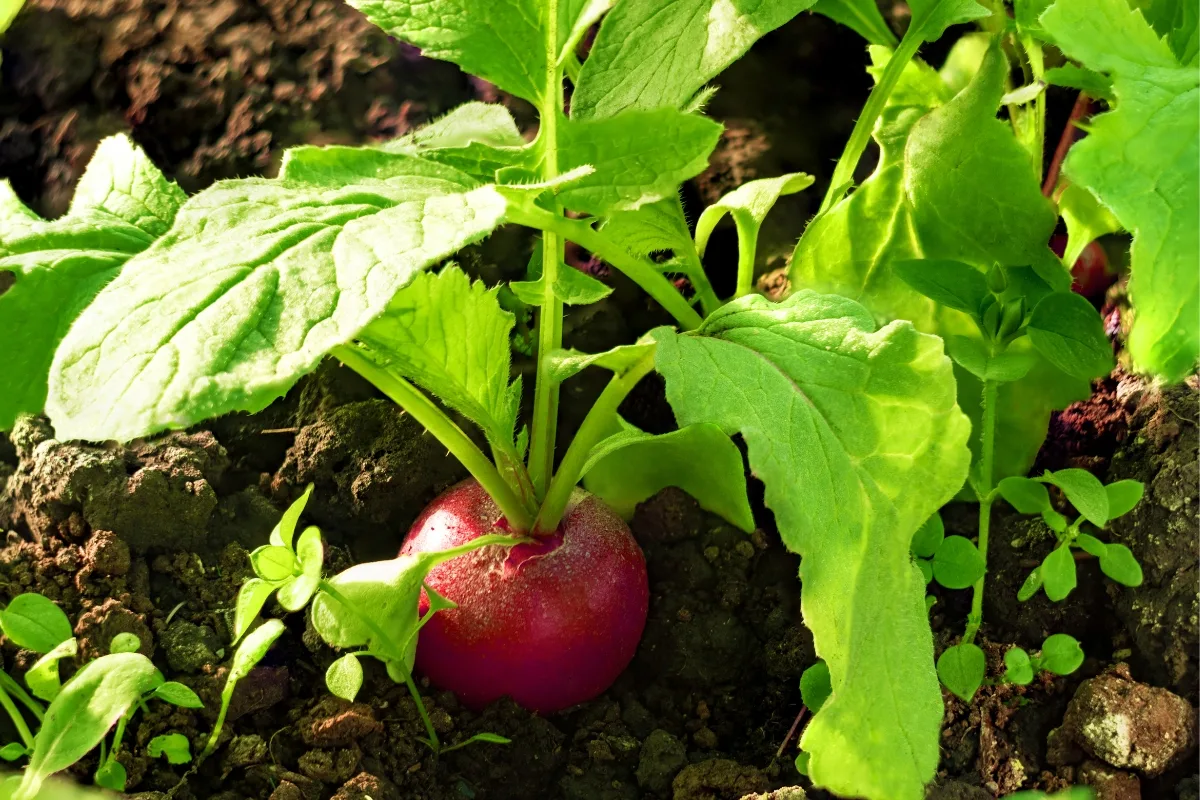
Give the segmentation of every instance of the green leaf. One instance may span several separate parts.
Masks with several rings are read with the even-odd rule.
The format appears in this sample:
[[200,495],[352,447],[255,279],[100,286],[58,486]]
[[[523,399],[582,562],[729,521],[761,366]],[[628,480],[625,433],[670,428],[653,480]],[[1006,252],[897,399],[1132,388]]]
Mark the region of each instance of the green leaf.
[[270,545],[281,546],[291,549],[296,527],[300,517],[314,489],[314,485],[310,483],[298,499],[291,504],[284,512],[280,520],[272,530],[269,539]]
[[1069,546],[1064,544],[1057,547],[1045,558],[1039,568],[1039,572],[1046,595],[1053,602],[1058,602],[1066,598],[1077,584],[1076,565]]
[[871,44],[893,47],[898,43],[896,37],[881,14],[875,0],[817,0],[812,10],[854,30]]
[[167,681],[155,689],[153,695],[156,699],[182,708],[199,709],[204,707],[203,703],[195,692],[186,685],[173,681]]
[[1052,508],[1048,492],[1043,483],[1032,479],[1021,477],[1009,477],[1001,480],[997,486],[998,493],[1021,514],[1036,514]]
[[[931,561],[927,558],[916,558],[915,562],[922,576],[925,585],[927,586],[933,581],[933,570]],[[926,599],[928,604],[929,599],[928,595]]]
[[1073,292],[1056,292],[1042,299],[1034,309],[1027,327],[1027,335],[1034,346],[1049,361],[1068,375],[1086,380],[1107,374],[1113,367],[1112,347],[1104,331],[1103,320],[1088,300]]
[[492,447],[517,462],[514,444],[521,394],[520,381],[509,382],[511,354],[509,336],[515,320],[512,314],[502,309],[497,299],[498,289],[489,289],[481,282],[474,282],[461,270],[451,265],[437,274],[422,274],[395,296],[384,314],[358,335],[389,368],[416,383],[480,426]]
[[150,757],[156,759],[165,755],[169,764],[178,765],[189,763],[192,759],[189,739],[181,733],[170,733],[157,736],[150,740],[147,746],[147,752]]
[[[510,168],[533,169],[536,165],[536,149],[525,142],[508,110],[503,105],[469,102],[454,109],[444,116],[398,139],[381,144],[376,147],[386,152],[416,156],[455,168],[485,183],[494,182],[498,171]],[[295,148],[287,153],[288,161],[297,161],[300,154],[307,155],[323,148]]]
[[1095,537],[1085,533],[1081,533],[1075,538],[1074,545],[1093,556],[1099,558],[1104,555],[1107,549],[1107,545]]
[[[1133,236],[1129,290],[1135,314],[1127,345],[1137,366],[1175,381],[1192,371],[1200,354],[1200,270],[1196,270],[1196,254],[1200,249],[1200,159],[1200,73],[1190,62],[1185,66],[1158,33],[1123,0],[1058,0],[1041,16],[1042,25],[1065,55],[1113,78],[1114,110],[1089,121],[1089,135],[1072,147],[1063,168],[1067,178],[1090,191]],[[1195,40],[1195,10],[1191,10],[1193,25],[1185,36]]]
[[1067,530],[1068,522],[1065,517],[1054,509],[1045,509],[1040,513],[1047,526],[1057,533],[1062,534]]
[[754,41],[814,4],[814,0],[760,0],[751,4],[736,0],[678,0],[665,4],[659,0],[621,0],[605,18],[583,67],[571,103],[572,115],[578,119],[606,118],[628,109],[680,108],[707,82],[747,51]]
[[0,430],[9,430],[18,414],[43,412],[47,395],[47,379],[55,350],[72,324],[105,285],[114,278],[129,258],[144,249],[166,232],[184,198],[182,191],[166,179],[126,136],[113,136],[102,141],[78,185],[69,212],[61,218],[47,222],[22,205],[6,181],[0,182],[0,273],[9,272],[15,283],[0,296],[0,317],[5,321],[6,365],[0,384]]
[[625,519],[632,518],[636,506],[669,486],[678,487],[693,497],[704,509],[721,517],[746,532],[752,532],[755,526],[748,500],[742,453],[719,426],[708,424],[695,424],[667,434],[657,435],[648,434],[618,418],[617,430],[594,447],[583,469],[583,482],[586,489],[599,497]]
[[1032,598],[1043,585],[1042,573],[1040,566],[1032,570],[1023,583],[1018,592],[1017,598],[1019,602],[1025,602]]
[[990,294],[985,277],[976,268],[961,262],[949,260],[916,259],[896,261],[892,266],[898,277],[918,292],[942,306],[963,312],[973,317],[978,317],[983,302]]
[[320,531],[316,526],[309,526],[302,533],[297,541],[296,554],[302,575],[320,577],[322,571],[324,554]]
[[1200,49],[1200,9],[1185,0],[1133,0],[1132,6],[1140,10],[1144,18],[1169,45],[1181,64],[1196,66]]
[[1103,573],[1117,582],[1125,586],[1134,587],[1140,586],[1143,581],[1143,573],[1140,565],[1129,548],[1121,544],[1108,544],[1100,558],[1100,567]]
[[140,651],[142,644],[140,639],[136,634],[129,632],[122,632],[115,635],[109,643],[109,653],[132,652]]
[[1020,647],[1014,647],[1005,652],[1004,659],[1006,669],[1004,677],[1007,681],[1019,685],[1027,685],[1032,682],[1034,676],[1033,667],[1028,653]]
[[932,566],[935,579],[943,586],[950,589],[965,589],[974,585],[986,572],[986,562],[975,545],[963,536],[949,536],[941,543],[933,557]]
[[1052,472],[1048,472],[1040,479],[1061,489],[1070,503],[1086,520],[1099,527],[1103,527],[1109,519],[1108,495],[1104,486],[1096,477],[1086,470],[1075,468],[1071,468]]
[[275,583],[290,579],[297,572],[297,565],[295,556],[291,550],[286,547],[271,545],[266,545],[255,549],[250,555],[252,567],[257,575],[263,580]]
[[[612,293],[613,288],[580,270],[565,264],[561,264],[556,274],[554,293],[559,300],[568,305],[586,305],[600,301]],[[535,280],[508,283],[509,287],[522,302],[530,306],[541,306],[544,298],[544,281],[540,277]]]
[[989,10],[973,0],[917,0],[911,3],[912,21],[904,37],[917,36],[921,41],[930,42],[938,40],[946,28],[952,25],[964,23],[990,16]]
[[10,762],[15,761],[27,755],[29,752],[21,742],[12,742],[0,748],[0,759]]
[[616,0],[559,0],[559,13],[558,24],[560,45],[558,56],[559,63],[563,63],[569,56],[573,56],[579,44],[589,30],[613,5]]
[[124,766],[113,758],[101,764],[94,776],[95,785],[99,787],[120,793],[124,793],[127,783],[127,774]]
[[556,382],[561,382],[575,375],[590,366],[597,366],[611,371],[618,375],[623,375],[640,361],[654,352],[655,342],[644,337],[632,345],[620,345],[601,353],[586,353],[576,350],[559,350],[547,354],[548,372]]
[[1041,654],[1038,660],[1039,666],[1043,669],[1057,675],[1068,675],[1073,673],[1083,664],[1084,654],[1077,639],[1065,634],[1053,634],[1044,641]]
[[688,261],[699,258],[680,199],[677,194],[652,203],[644,205],[634,211],[614,212],[605,219],[600,230],[608,238],[620,244],[636,255],[648,256],[653,253],[670,252],[678,258]]
[[54,602],[37,593],[24,593],[16,596],[0,614],[0,626],[6,637],[19,647],[44,654],[50,652],[61,643],[74,637],[69,617]]
[[[23,5],[24,0],[0,0],[0,34],[7,30]],[[5,759],[9,761],[14,759]]]
[[943,685],[962,700],[969,703],[982,683],[986,673],[986,659],[982,650],[976,644],[964,643],[947,648],[937,660],[937,673]]
[[[425,57],[449,61],[505,90],[537,105],[553,87],[546,86],[548,62],[557,56],[547,48],[547,3],[536,0],[510,0],[500,3],[483,0],[347,0],[351,6],[363,12],[370,21],[392,36],[419,47]],[[559,26],[566,28],[571,22],[562,19]]]
[[1133,510],[1143,497],[1145,487],[1140,481],[1125,479],[1104,486],[1108,501],[1108,519],[1112,520],[1122,516]]
[[261,410],[313,368],[332,347],[348,343],[422,270],[486,235],[502,221],[506,201],[490,186],[466,190],[474,182],[462,173],[408,157],[375,153],[345,165],[343,181],[331,173],[326,184],[250,179],[221,182],[190,199],[180,211],[171,232],[134,259],[79,318],[55,354],[48,410],[60,438],[127,440],[170,427],[182,427],[232,410]]
[[72,638],[62,642],[39,659],[34,664],[26,673],[25,680],[33,694],[40,699],[51,702],[59,693],[61,689],[61,682],[59,673],[58,662],[64,659],[76,657],[78,650],[77,640]]
[[1054,67],[1046,70],[1043,77],[1046,82],[1052,85],[1075,89],[1084,92],[1090,96],[1110,102],[1114,100],[1112,93],[1112,81],[1100,73],[1070,64],[1065,64],[1058,67]]
[[733,218],[738,234],[740,259],[753,264],[760,228],[768,213],[780,197],[796,193],[812,185],[814,178],[804,173],[791,173],[780,177],[755,180],[742,185],[722,197],[703,211],[696,224],[695,239],[698,252],[702,256],[712,232],[720,220],[728,213]]
[[800,678],[800,688],[802,701],[809,711],[814,714],[821,709],[832,694],[831,678],[828,666],[822,659],[805,669]]
[[233,638],[234,643],[239,641],[259,614],[267,601],[278,585],[258,578],[251,578],[241,585],[235,604],[235,620]]
[[[920,61],[909,61],[873,133],[881,149],[877,169],[861,186],[807,226],[793,256],[789,277],[793,287],[836,293],[858,300],[879,320],[906,319],[924,333],[980,337],[975,323],[968,314],[939,306],[903,281],[893,265],[918,258],[967,262],[982,273],[995,262],[1005,263],[1009,280],[1020,274],[1023,287],[1045,286],[1045,281],[1026,265],[1047,263],[1057,271],[1048,273],[1069,287],[1070,276],[1046,245],[1056,214],[1040,194],[1040,183],[1025,152],[1007,125],[994,118],[1002,87],[995,78],[1004,65],[990,56],[967,90],[955,97],[946,80]],[[1088,383],[1067,376],[1040,358],[1024,378],[999,387],[994,474],[999,478],[1027,473],[1045,436],[1051,412],[1089,395]],[[964,370],[956,370],[959,406],[980,425],[981,381]],[[948,163],[939,175],[936,163],[941,147],[966,159],[962,170]],[[937,201],[923,212],[924,225],[915,225],[915,195]],[[925,151],[927,168],[915,172],[909,160],[914,151]],[[980,208],[964,211],[963,197],[974,197],[985,191]],[[891,56],[882,48],[870,48],[878,68]],[[944,209],[947,220],[931,219],[930,208]],[[981,227],[990,228],[983,240],[967,233]],[[1022,353],[1030,344],[1018,340],[1009,349]],[[1011,211],[1004,207],[1011,202],[1024,203]],[[977,453],[977,436],[970,443]]]
[[945,339],[946,349],[948,354],[954,362],[973,375],[982,380],[986,378],[988,371],[988,354],[985,346],[978,338],[956,335],[947,335]]
[[944,525],[939,513],[934,513],[919,528],[913,538],[911,549],[914,555],[923,558],[931,558],[945,539]]
[[279,588],[276,597],[281,606],[288,611],[299,611],[306,606],[316,590],[321,580],[323,563],[323,549],[319,528],[310,526],[302,533],[297,542],[297,554],[300,567],[300,574]]
[[130,713],[145,694],[153,690],[164,681],[162,676],[149,659],[138,653],[108,654],[84,665],[65,685],[47,709],[42,725],[36,736],[32,755],[13,800],[33,800],[47,777],[74,764],[95,748],[119,719]]
[[694,334],[681,335],[661,327],[651,333],[658,342],[656,367],[666,380],[666,394],[681,426],[714,422],[728,435],[742,433],[748,447],[751,470],[766,484],[766,503],[774,512],[785,545],[801,555],[804,620],[814,635],[817,652],[829,665],[834,695],[807,727],[801,746],[810,753],[813,781],[842,795],[919,796],[935,768],[942,706],[931,669],[932,647],[919,571],[913,567],[909,550],[915,530],[963,484],[967,467],[967,421],[954,404],[952,375],[939,341],[900,321],[879,329],[864,307],[843,298],[801,291],[778,305],[758,295],[739,298],[712,314]]
[[681,183],[707,169],[709,156],[719,139],[723,126],[707,118],[668,107],[649,110],[630,110],[609,118],[580,120],[561,118],[558,123],[558,157],[560,174],[585,166],[593,166],[594,172],[581,178],[557,193],[557,199],[567,209],[599,215],[615,211],[636,209],[674,195]]
[[1089,191],[1075,184],[1070,184],[1064,189],[1059,197],[1059,210],[1066,224],[1068,232],[1068,241],[1063,257],[1063,264],[1074,265],[1088,245],[1100,237],[1121,230],[1120,222],[1105,208],[1096,199]]
[[353,702],[362,686],[363,682],[363,669],[360,661],[354,653],[348,653],[334,661],[327,670],[325,677],[326,685],[331,693],[340,698]]
[[286,629],[283,622],[277,619],[267,619],[259,626],[248,633],[237,648],[231,661],[225,689],[223,691],[222,703],[227,703],[224,693],[232,693],[232,687],[242,679],[246,677],[265,655],[273,644]]

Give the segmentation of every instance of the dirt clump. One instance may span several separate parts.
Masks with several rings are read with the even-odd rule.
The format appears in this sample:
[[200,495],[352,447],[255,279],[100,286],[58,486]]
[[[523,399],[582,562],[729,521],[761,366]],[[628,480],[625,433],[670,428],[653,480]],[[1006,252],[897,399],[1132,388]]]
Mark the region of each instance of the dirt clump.
[[765,792],[770,788],[768,778],[756,768],[743,766],[734,761],[717,758],[686,766],[675,778],[672,785],[674,800],[721,800],[725,798]]

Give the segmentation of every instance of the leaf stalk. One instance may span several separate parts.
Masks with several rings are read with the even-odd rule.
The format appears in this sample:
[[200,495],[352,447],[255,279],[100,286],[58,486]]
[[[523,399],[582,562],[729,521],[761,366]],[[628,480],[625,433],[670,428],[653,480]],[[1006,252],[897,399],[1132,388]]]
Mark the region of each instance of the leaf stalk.
[[999,382],[993,380],[984,380],[982,394],[981,448],[978,493],[980,498],[978,550],[983,559],[985,567],[984,573],[974,585],[971,607],[963,639],[963,643],[972,643],[982,622],[982,607],[986,570],[991,508],[995,498],[993,483],[993,472],[997,398]]

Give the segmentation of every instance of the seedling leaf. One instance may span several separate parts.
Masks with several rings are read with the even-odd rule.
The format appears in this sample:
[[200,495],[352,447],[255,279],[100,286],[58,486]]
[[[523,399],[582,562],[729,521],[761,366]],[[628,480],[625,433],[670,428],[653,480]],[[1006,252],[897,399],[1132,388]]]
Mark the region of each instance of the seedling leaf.
[[302,495],[285,510],[280,520],[273,529],[268,540],[271,545],[291,548],[299,518],[313,492],[314,485],[310,483],[306,487]]
[[781,196],[797,193],[812,185],[814,178],[804,173],[793,173],[778,177],[761,179],[748,182],[722,197],[703,211],[696,224],[695,241],[699,254],[703,255],[712,232],[723,217],[727,214],[731,215],[737,228],[741,258],[753,263],[760,228],[768,213]]
[[1076,566],[1069,547],[1065,544],[1057,547],[1044,559],[1039,569],[1039,573],[1041,577],[1046,595],[1052,602],[1058,602],[1066,598],[1075,587],[1077,583]]
[[37,593],[24,593],[15,597],[0,614],[0,626],[6,637],[19,647],[45,654],[50,652],[61,643],[72,638],[73,634],[69,618],[54,602]]
[[1104,331],[1102,320],[1089,301],[1074,292],[1056,292],[1042,299],[1034,309],[1026,330],[1031,342],[1044,357],[1068,375],[1087,380],[1109,373],[1113,366],[1112,348]]
[[945,539],[937,549],[932,562],[933,574],[938,583],[950,589],[963,589],[971,587],[985,574],[986,566],[983,557],[973,543],[961,536],[950,536]]
[[239,641],[259,614],[272,593],[276,590],[278,585],[258,578],[251,578],[245,582],[239,590],[235,606],[234,642]]
[[945,538],[943,521],[939,514],[935,512],[919,528],[913,538],[911,549],[915,556],[931,559]]
[[266,545],[255,549],[250,555],[251,564],[256,574],[263,580],[276,583],[290,579],[295,573],[297,565],[295,556],[291,549],[282,546]]
[[[968,462],[968,423],[955,406],[951,368],[937,339],[917,333],[908,323],[896,322],[877,330],[873,315],[853,301],[802,290],[778,305],[760,296],[741,297],[718,310],[694,334],[682,335],[661,327],[651,333],[659,344],[655,361],[680,426],[713,422],[729,435],[741,432],[748,446],[751,470],[766,483],[766,503],[775,513],[785,545],[801,555],[804,618],[831,673],[833,697],[807,727],[801,746],[810,753],[813,781],[842,795],[918,795],[936,767],[942,706],[932,670],[932,645],[919,572],[912,566],[909,548],[916,529],[964,483]],[[851,616],[856,620],[856,636],[846,639],[842,625]],[[885,641],[902,650],[882,651],[871,644]]]
[[1125,586],[1134,587],[1140,586],[1143,581],[1143,573],[1140,565],[1129,548],[1121,544],[1108,544],[1100,558],[1100,566],[1103,573],[1117,582]]
[[10,762],[15,761],[27,755],[29,752],[21,742],[12,742],[0,748],[0,759]]
[[821,709],[832,694],[832,688],[830,674],[828,666],[823,660],[818,660],[816,663],[805,669],[800,678],[800,688],[802,701],[811,713],[815,713]]
[[1048,492],[1043,483],[1029,478],[1013,476],[1001,480],[998,484],[997,488],[1001,496],[1021,514],[1037,514],[1052,508]]
[[1084,654],[1077,639],[1065,634],[1053,634],[1044,641],[1041,654],[1037,662],[1040,668],[1058,675],[1069,675],[1076,671],[1083,662]]
[[1118,518],[1132,511],[1140,501],[1144,493],[1145,485],[1138,481],[1125,479],[1104,486],[1108,501],[1108,519],[1110,520]]
[[244,679],[263,657],[285,629],[284,623],[277,619],[267,619],[259,626],[248,633],[236,650],[232,659],[226,684],[227,688]]
[[1095,537],[1085,533],[1080,533],[1075,540],[1075,545],[1089,554],[1095,557],[1099,558],[1104,555],[1107,549],[1107,545]]
[[330,692],[336,696],[349,701],[354,701],[363,683],[363,669],[360,661],[357,656],[352,653],[348,653],[334,661],[327,670],[325,677],[326,684]]
[[1018,592],[1017,598],[1019,602],[1025,602],[1032,598],[1043,585],[1042,573],[1040,567],[1035,567],[1026,578]]
[[1033,667],[1028,653],[1020,647],[1014,647],[1005,652],[1004,659],[1006,669],[1004,678],[1009,682],[1020,685],[1027,685],[1032,681],[1034,676]]
[[78,652],[77,639],[71,638],[61,643],[37,660],[31,668],[26,672],[25,681],[34,695],[40,699],[51,702],[61,690],[61,683],[58,666],[58,662],[67,658],[73,658]]
[[127,773],[123,765],[113,758],[100,765],[94,776],[94,781],[97,786],[119,793],[124,793],[127,783]]
[[195,709],[204,708],[203,703],[195,692],[184,684],[173,681],[167,681],[155,689],[154,697],[165,702],[182,708]]
[[970,643],[964,643],[947,648],[937,660],[937,673],[943,685],[962,700],[969,703],[985,678],[986,660],[984,653],[978,646]]
[[1099,527],[1103,527],[1109,519],[1108,495],[1104,486],[1096,477],[1086,470],[1075,468],[1070,468],[1052,472],[1048,472],[1042,477],[1043,481],[1054,485],[1061,489],[1071,504],[1086,520]]
[[743,458],[739,449],[718,426],[709,424],[691,425],[670,433],[659,435],[648,434],[618,418],[615,432],[594,447],[583,470],[585,488],[602,499],[626,520],[631,519],[637,505],[669,486],[678,487],[696,499],[700,506],[747,532],[754,531],[754,522],[747,495]]
[[192,759],[189,739],[182,733],[170,733],[154,737],[147,745],[147,753],[152,758],[158,758],[165,755],[169,764],[178,765],[189,763]]
[[142,645],[140,638],[137,635],[130,632],[122,632],[115,635],[109,643],[109,653],[121,653],[136,652],[140,650]]

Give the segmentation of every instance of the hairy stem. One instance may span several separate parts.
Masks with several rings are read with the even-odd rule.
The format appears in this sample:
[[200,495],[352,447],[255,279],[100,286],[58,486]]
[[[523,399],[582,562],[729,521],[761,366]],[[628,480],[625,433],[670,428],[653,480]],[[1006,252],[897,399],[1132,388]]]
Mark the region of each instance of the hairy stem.
[[589,222],[556,216],[538,208],[511,208],[508,221],[545,231],[551,230],[597,255],[619,270],[636,283],[674,317],[682,329],[689,330],[699,327],[703,320],[701,316],[649,260],[635,256],[623,247],[592,228]]
[[463,430],[415,386],[374,361],[364,349],[344,345],[333,349],[332,354],[342,362],[369,381],[409,414],[450,451],[496,502],[512,528],[517,531],[528,531],[534,518],[532,514],[493,463],[466,434]]
[[9,715],[26,749],[32,752],[34,745],[34,738],[28,725],[8,694],[4,689],[0,687],[0,705]]
[[905,68],[915,55],[921,43],[920,36],[906,35],[893,53],[877,83],[873,88],[860,116],[856,122],[846,146],[836,165],[826,194],[817,215],[823,214],[833,207],[851,186],[855,170],[870,139],[874,126]]
[[[553,469],[557,427],[559,393],[557,384],[549,373],[548,354],[562,348],[563,305],[554,290],[563,256],[563,246],[556,231],[545,230],[542,239],[542,268],[543,298],[538,313],[538,340],[536,382],[528,464],[535,497],[540,501],[545,494]],[[558,121],[563,105],[561,66],[557,61],[558,49],[558,8],[556,2],[545,4],[547,19],[545,44],[547,55],[544,96],[539,104],[539,124],[538,143],[541,150],[541,178],[549,182],[558,176]],[[551,216],[562,217],[561,207],[555,202]]]
[[984,561],[985,573],[974,585],[971,607],[963,640],[964,644],[973,642],[982,620],[982,607],[986,570],[990,515],[995,496],[993,489],[993,471],[998,383],[993,380],[985,380],[983,384],[982,399],[981,445],[978,494],[980,499],[978,549]]
[[27,693],[18,682],[0,669],[0,689],[4,690],[27,708],[39,723],[44,720],[44,707]]
[[654,367],[654,352],[646,355],[623,373],[614,376],[588,413],[571,443],[553,479],[534,525],[534,530],[549,533],[558,527],[572,492],[582,476],[582,471],[593,447],[601,441],[610,429],[611,420],[620,404],[633,388]]

